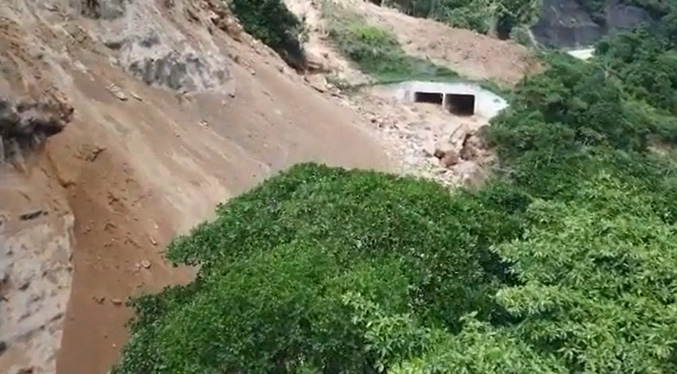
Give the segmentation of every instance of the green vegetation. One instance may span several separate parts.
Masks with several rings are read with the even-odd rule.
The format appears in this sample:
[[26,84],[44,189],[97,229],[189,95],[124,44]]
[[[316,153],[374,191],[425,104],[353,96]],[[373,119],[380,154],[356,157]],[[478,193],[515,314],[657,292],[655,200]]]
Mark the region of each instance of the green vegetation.
[[624,81],[628,92],[638,99],[650,103],[658,109],[677,115],[677,98],[674,93],[677,88],[677,51],[669,48],[669,41],[652,38],[653,31],[641,29],[636,32],[620,35],[614,42],[602,41],[597,48],[597,53],[601,55],[607,67],[615,72],[618,78]]
[[[542,1],[538,0],[369,0],[379,5],[396,7],[406,14],[417,17],[433,19],[455,27],[473,30],[484,34],[494,31],[501,38],[505,39],[510,38],[527,45],[529,39],[525,37],[524,33],[528,27],[536,23]],[[674,10],[677,5],[675,1],[641,0],[621,0],[620,3],[631,5],[644,9],[654,21],[659,21],[662,26],[675,25],[675,19],[665,18],[672,14],[674,18]],[[582,9],[588,13],[593,21],[605,29],[607,25],[606,20],[609,0],[574,0]],[[513,35],[514,28],[520,28],[517,33]]]
[[302,45],[302,41],[304,34],[304,24],[299,18],[287,9],[282,0],[229,0],[229,6],[242,25],[245,31],[275,50],[292,68],[303,69],[306,60]]
[[536,21],[540,4],[538,0],[371,0],[379,5],[392,6],[398,8],[405,13],[416,17],[433,19],[455,27],[473,30],[483,33],[487,33],[495,27],[498,34],[507,38],[513,27],[520,25],[530,25]]
[[[641,8],[647,11],[652,18],[658,20],[673,11],[676,4],[671,1],[641,0],[624,0],[620,2],[623,3]],[[606,10],[609,0],[576,0],[577,3],[590,14],[593,21],[603,26],[606,26]]]
[[[329,35],[343,55],[355,63],[359,70],[370,76],[374,80],[369,84],[383,84],[396,83],[412,80],[420,80],[446,82],[455,82],[461,80],[465,82],[473,82],[486,89],[500,95],[505,98],[510,98],[510,89],[488,80],[478,80],[462,77],[454,71],[446,67],[437,65],[431,61],[408,55],[403,49],[396,37],[389,31],[381,27],[371,25],[361,16],[342,7],[331,0],[324,0],[322,9],[324,17],[328,20],[329,30]],[[344,81],[335,79],[331,83],[345,91],[361,88]]]
[[307,374],[370,373],[411,374],[438,373],[504,374],[544,373],[593,374],[677,373],[677,154],[672,150],[677,132],[673,101],[677,78],[673,57],[677,50],[676,34],[652,34],[640,30],[603,41],[597,57],[587,64],[561,54],[550,55],[548,71],[524,80],[516,88],[510,109],[495,119],[485,135],[500,157],[500,171],[479,191],[449,191],[431,182],[365,171],[352,171],[309,164],[297,166],[217,208],[217,220],[199,225],[191,234],[174,240],[167,255],[174,262],[202,266],[195,282],[134,300],[137,315],[131,324],[131,338],[112,374],[300,373]]
[[340,52],[354,62],[361,71],[373,77],[377,83],[391,83],[415,79],[446,81],[458,79],[458,74],[447,68],[436,65],[430,61],[408,55],[402,48],[395,36],[385,29],[371,25],[361,16],[345,9],[331,1],[324,1],[322,10],[324,17],[328,19],[329,29],[329,35],[336,44]]

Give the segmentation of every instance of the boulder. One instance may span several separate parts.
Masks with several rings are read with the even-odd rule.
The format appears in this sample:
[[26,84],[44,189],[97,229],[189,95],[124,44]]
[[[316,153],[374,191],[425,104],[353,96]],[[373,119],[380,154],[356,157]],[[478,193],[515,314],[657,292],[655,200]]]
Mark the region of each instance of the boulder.
[[0,158],[4,159],[16,156],[18,152],[30,150],[41,144],[46,138],[62,131],[73,118],[74,108],[66,103],[51,99],[39,100],[21,99],[16,102],[0,97],[0,139],[2,143],[0,147],[3,153]]
[[327,73],[331,72],[331,71],[325,58],[318,54],[311,51],[306,51],[306,58],[307,68],[308,72],[313,73]]
[[327,91],[327,83],[325,78],[321,75],[309,75],[304,77],[304,80],[313,88],[317,91],[323,93]]
[[449,168],[459,163],[460,159],[460,158],[457,152],[452,150],[448,150],[450,151],[446,151],[444,155],[441,159],[441,163],[444,167]]

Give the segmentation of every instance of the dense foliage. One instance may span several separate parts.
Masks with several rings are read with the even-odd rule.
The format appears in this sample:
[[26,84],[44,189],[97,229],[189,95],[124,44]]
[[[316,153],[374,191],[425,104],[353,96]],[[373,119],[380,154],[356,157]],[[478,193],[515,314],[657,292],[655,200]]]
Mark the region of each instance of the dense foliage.
[[229,0],[230,7],[246,32],[259,39],[278,53],[288,65],[298,69],[304,68],[305,56],[302,44],[304,25],[302,21],[286,7],[282,0]]
[[[132,322],[132,336],[113,374],[298,373],[389,373],[398,374],[451,373],[572,373],[677,373],[677,158],[672,146],[677,132],[672,94],[677,72],[673,67],[674,34],[648,34],[640,30],[603,41],[597,57],[587,64],[561,55],[551,55],[549,71],[524,80],[516,89],[510,108],[494,120],[486,135],[501,157],[500,172],[480,190],[450,192],[431,182],[365,171],[352,171],[309,164],[297,166],[217,208],[218,217],[173,242],[167,253],[171,261],[202,266],[195,282],[134,300],[137,316]],[[660,81],[641,74],[643,68],[660,75]]]
[[658,109],[677,115],[677,97],[675,93],[677,89],[677,50],[673,49],[673,42],[666,38],[659,38],[653,37],[657,32],[646,29],[639,29],[632,33],[628,33],[618,36],[613,43],[609,41],[604,41],[599,44],[597,51],[606,62],[606,66],[625,82],[628,92],[638,99],[647,102]]

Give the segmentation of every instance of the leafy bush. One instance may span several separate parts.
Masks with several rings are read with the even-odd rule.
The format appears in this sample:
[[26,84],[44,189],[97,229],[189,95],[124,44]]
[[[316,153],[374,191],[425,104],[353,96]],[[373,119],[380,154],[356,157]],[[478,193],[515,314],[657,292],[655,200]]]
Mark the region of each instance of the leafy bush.
[[645,146],[648,129],[640,127],[646,123],[632,121],[636,119],[624,104],[625,98],[620,85],[605,76],[604,72],[593,65],[582,66],[568,62],[557,62],[544,74],[531,78],[516,87],[510,113],[495,119],[489,137],[497,146],[503,158],[517,157],[534,150],[541,152],[547,148],[552,155],[586,145],[596,145],[605,144],[626,149],[640,149]]
[[[310,165],[301,165],[220,207],[217,221],[200,225],[189,236],[178,239],[170,246],[169,257],[177,262],[202,265],[199,276],[187,292],[166,291],[160,295],[147,297],[136,304],[143,323],[134,323],[135,332],[115,373],[177,373],[242,372],[260,373],[314,370],[337,372],[372,371],[375,359],[368,349],[364,328],[352,323],[353,313],[342,301],[347,292],[356,292],[387,307],[389,311],[414,311],[420,318],[446,321],[449,328],[457,329],[460,315],[478,309],[485,318],[495,308],[489,292],[506,275],[489,250],[488,241],[492,238],[510,238],[516,235],[516,221],[501,210],[485,209],[483,205],[499,207],[503,203],[467,193],[467,198],[457,200],[437,184],[370,172],[353,172]],[[428,248],[425,255],[414,250],[421,246]],[[496,225],[482,225],[483,220],[489,220]]]
[[260,40],[278,53],[292,67],[299,69],[303,68],[305,63],[305,54],[301,42],[303,36],[304,24],[298,17],[288,10],[282,0],[230,0],[230,7],[242,25],[245,31]]
[[430,61],[407,55],[394,35],[385,29],[369,25],[362,17],[343,8],[329,1],[324,1],[323,6],[323,13],[329,20],[329,35],[336,44],[340,52],[354,62],[361,71],[372,76],[379,83],[390,83],[413,79],[442,80],[453,80],[458,78],[458,74],[447,68],[436,65]]
[[652,106],[668,112],[673,115],[677,114],[677,98],[674,93],[677,88],[677,51],[670,48],[670,41],[665,38],[653,37],[654,31],[642,28],[634,31],[616,36],[602,41],[598,44],[596,53],[604,62],[607,68],[623,81],[628,92],[636,99],[649,101]]
[[509,34],[511,40],[515,41],[515,42],[528,47],[535,47],[535,42],[531,36],[529,28],[526,26],[517,26],[512,28]]

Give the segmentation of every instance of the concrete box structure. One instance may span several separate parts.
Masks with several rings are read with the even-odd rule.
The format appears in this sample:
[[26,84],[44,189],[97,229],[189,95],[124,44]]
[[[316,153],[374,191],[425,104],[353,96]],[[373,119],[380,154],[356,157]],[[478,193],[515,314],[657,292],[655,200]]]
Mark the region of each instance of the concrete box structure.
[[390,92],[398,99],[414,102],[419,102],[439,104],[453,113],[459,115],[478,115],[485,118],[491,118],[495,116],[508,105],[506,100],[490,91],[485,89],[474,83],[456,82],[452,83],[438,82],[411,81],[387,86]]

